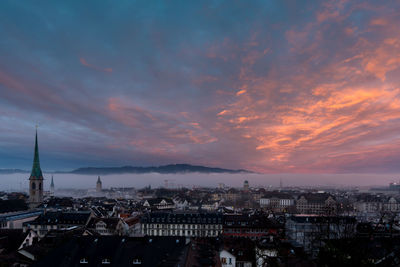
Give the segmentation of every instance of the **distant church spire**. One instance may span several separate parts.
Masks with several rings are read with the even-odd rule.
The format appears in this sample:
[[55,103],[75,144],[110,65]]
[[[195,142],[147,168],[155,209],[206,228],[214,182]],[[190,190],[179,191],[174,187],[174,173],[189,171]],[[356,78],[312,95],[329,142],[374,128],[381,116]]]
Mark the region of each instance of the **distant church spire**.
[[40,166],[39,156],[38,141],[37,129],[36,128],[35,143],[34,156],[32,169],[31,174],[29,178],[29,204],[31,208],[37,207],[39,205],[43,202],[43,175]]
[[98,193],[102,191],[102,183],[100,179],[100,176],[98,176],[98,179],[96,185],[96,192],[98,192]]
[[51,180],[50,189],[51,193],[54,193],[54,185],[53,176],[52,174]]

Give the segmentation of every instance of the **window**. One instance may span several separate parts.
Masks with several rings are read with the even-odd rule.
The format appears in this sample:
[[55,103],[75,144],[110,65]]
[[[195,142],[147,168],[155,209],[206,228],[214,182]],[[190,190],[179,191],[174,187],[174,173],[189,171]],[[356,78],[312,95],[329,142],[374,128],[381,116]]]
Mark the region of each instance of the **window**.
[[82,258],[80,261],[81,264],[88,264],[89,263],[87,259],[86,258]]
[[228,263],[227,262],[226,258],[224,257],[221,258],[221,263],[224,264]]
[[229,263],[231,266],[232,262],[232,258],[229,258]]

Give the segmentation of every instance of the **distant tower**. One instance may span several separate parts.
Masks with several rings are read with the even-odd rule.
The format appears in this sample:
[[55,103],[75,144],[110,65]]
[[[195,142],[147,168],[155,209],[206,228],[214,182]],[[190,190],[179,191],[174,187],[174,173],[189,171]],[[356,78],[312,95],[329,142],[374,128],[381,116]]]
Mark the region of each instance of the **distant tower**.
[[54,195],[54,186],[53,175],[51,178],[50,191],[51,195]]
[[102,190],[102,183],[100,179],[100,176],[98,176],[98,179],[96,185],[96,192],[101,192]]
[[244,182],[243,189],[246,193],[247,192],[249,191],[249,183],[246,179]]
[[31,173],[29,180],[29,206],[32,208],[39,206],[43,201],[43,176],[42,171],[40,167],[39,155],[38,144],[37,134],[37,130],[36,129],[35,145],[34,156],[33,165]]

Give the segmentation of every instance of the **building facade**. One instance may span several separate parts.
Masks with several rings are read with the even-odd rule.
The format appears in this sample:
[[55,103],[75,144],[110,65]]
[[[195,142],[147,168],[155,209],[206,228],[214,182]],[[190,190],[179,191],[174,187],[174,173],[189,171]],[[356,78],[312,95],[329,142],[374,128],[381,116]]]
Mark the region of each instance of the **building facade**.
[[29,210],[27,211],[23,211],[13,212],[2,214],[0,216],[0,229],[22,229],[23,227],[23,223],[29,221],[31,221],[38,217],[38,216],[42,214],[42,210]]
[[285,227],[288,240],[294,242],[298,245],[302,246],[307,252],[311,252],[312,250],[316,250],[323,245],[325,240],[348,238],[354,236],[356,229],[356,220],[354,217],[346,216],[330,216],[308,215],[293,215],[287,219]]
[[86,230],[87,229],[100,235],[110,236],[111,235],[128,235],[127,231],[124,226],[125,226],[125,222],[120,218],[113,217],[109,218],[103,218],[91,217],[86,226]]
[[289,194],[280,192],[267,192],[259,201],[261,209],[262,208],[278,212],[286,211],[289,207],[294,206],[295,202],[293,197]]
[[145,214],[141,219],[142,234],[150,236],[174,236],[197,237],[214,237],[219,236],[222,232],[222,223],[223,219],[221,214],[215,213],[178,213],[156,212]]
[[252,239],[258,239],[272,234],[275,235],[280,233],[283,228],[277,221],[270,219],[265,216],[261,215],[238,215],[235,214],[231,215],[224,215],[223,226],[223,233],[222,233],[224,237],[240,237]]
[[312,214],[328,214],[330,215],[337,211],[337,203],[335,199],[332,195],[325,193],[309,193],[300,195],[296,203],[296,208],[299,213]]

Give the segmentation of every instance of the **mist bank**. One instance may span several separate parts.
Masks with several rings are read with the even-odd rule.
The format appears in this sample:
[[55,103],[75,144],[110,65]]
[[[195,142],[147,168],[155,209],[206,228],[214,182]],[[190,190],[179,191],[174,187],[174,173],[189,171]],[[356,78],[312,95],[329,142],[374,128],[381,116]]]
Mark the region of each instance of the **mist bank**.
[[190,173],[247,173],[251,173],[250,171],[242,169],[236,170],[228,169],[213,167],[199,166],[187,164],[171,164],[167,165],[154,167],[135,167],[131,166],[115,167],[91,167],[81,168],[74,170],[68,173],[79,174],[92,174],[97,175],[120,174],[125,174],[130,173],[137,174],[154,173],[167,174]]
[[[231,187],[242,187],[244,180],[248,180],[251,187],[278,187],[281,180],[284,187],[289,186],[301,186],[312,187],[317,186],[324,187],[367,186],[385,186],[394,181],[398,181],[400,176],[397,174],[267,174],[245,173],[226,174],[224,173],[191,173],[169,174],[148,173],[144,174],[124,174],[102,175],[101,177],[103,188],[118,187],[129,187],[142,188],[146,186],[157,187],[164,186],[167,179],[169,188],[184,187],[216,187],[221,183]],[[44,189],[48,191],[50,184],[52,175],[54,176],[55,189],[86,189],[95,188],[97,179],[97,175],[82,175],[67,173],[61,173],[57,174],[49,173],[44,173]],[[0,191],[26,191],[28,188],[28,182],[29,174],[23,173],[16,173],[12,174],[0,174]]]
[[[239,169],[237,170],[221,168],[186,164],[170,164],[168,165],[145,167],[124,166],[120,167],[86,167],[75,169],[71,171],[53,171],[53,173],[63,174],[75,174],[98,175],[123,174],[134,174],[157,173],[163,174],[194,173],[228,173],[232,174],[237,173],[254,173],[244,169]],[[0,169],[0,174],[24,173],[28,173],[30,171],[18,169]]]

